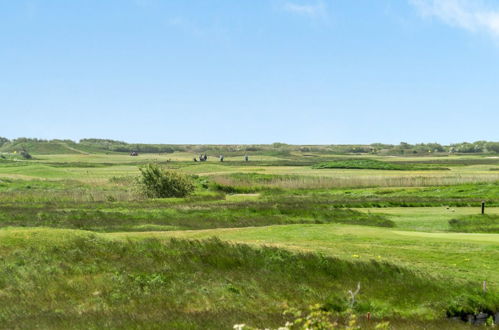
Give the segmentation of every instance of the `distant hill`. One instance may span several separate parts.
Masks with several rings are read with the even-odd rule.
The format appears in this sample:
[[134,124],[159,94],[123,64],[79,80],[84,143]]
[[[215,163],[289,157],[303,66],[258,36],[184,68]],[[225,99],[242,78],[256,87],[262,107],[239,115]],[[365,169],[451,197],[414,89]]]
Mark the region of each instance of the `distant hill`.
[[26,138],[21,138],[10,140],[4,138],[0,138],[0,152],[15,152],[26,151],[32,154],[77,154],[100,153],[127,153],[134,151],[145,153],[171,153],[175,151],[183,151],[186,149],[180,146],[173,147],[169,145],[139,144],[130,144],[125,142],[112,140],[100,139],[84,139],[77,142],[70,140],[46,140]]
[[70,154],[85,153],[87,152],[79,148],[78,144],[73,141],[67,140],[51,140],[49,141],[45,140],[29,139],[20,138],[5,143],[0,146],[0,152],[15,152],[26,151],[33,154]]

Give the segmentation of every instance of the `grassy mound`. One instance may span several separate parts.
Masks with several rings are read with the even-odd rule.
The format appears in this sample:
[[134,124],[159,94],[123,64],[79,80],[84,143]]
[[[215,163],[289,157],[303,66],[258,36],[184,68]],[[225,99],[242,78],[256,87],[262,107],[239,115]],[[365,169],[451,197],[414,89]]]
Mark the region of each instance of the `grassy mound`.
[[450,220],[449,223],[451,230],[456,232],[481,233],[499,233],[499,215],[473,215],[461,218],[455,219]]
[[363,169],[386,170],[448,170],[448,168],[436,167],[431,165],[419,164],[415,164],[401,163],[399,164],[381,161],[373,159],[351,159],[349,160],[339,160],[319,163],[313,166],[314,169]]
[[314,254],[297,254],[274,248],[252,248],[248,246],[224,243],[215,239],[203,241],[137,239],[139,240],[112,240],[100,235],[75,231],[47,229],[29,230],[0,230],[0,256],[3,264],[0,270],[0,319],[4,328],[175,328],[230,329],[235,323],[245,323],[260,327],[282,324],[282,311],[286,305],[303,308],[317,302],[329,310],[341,311],[347,308],[347,290],[355,287],[359,281],[363,285],[353,309],[360,314],[370,311],[375,318],[388,317],[422,318],[426,319],[443,318],[450,307],[459,302],[459,306],[471,310],[484,307],[495,308],[493,297],[482,297],[479,290],[452,284],[382,262],[346,261]]
[[0,149],[0,151],[7,152],[11,152],[23,150],[27,150],[31,153],[38,154],[76,154],[81,152],[76,149],[77,145],[71,141],[66,141],[56,140],[50,141],[38,140],[20,139],[4,144]]

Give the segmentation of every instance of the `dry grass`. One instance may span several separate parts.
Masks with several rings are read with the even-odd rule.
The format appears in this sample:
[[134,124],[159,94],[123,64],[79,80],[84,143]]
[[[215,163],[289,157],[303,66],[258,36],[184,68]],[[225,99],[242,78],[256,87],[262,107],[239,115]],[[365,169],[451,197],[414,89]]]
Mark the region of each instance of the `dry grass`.
[[135,192],[122,190],[108,191],[81,189],[71,189],[73,190],[59,191],[52,191],[49,193],[42,191],[18,191],[0,192],[0,203],[29,203],[52,202],[88,202],[135,201],[142,198]]
[[230,176],[220,175],[216,175],[211,178],[217,183],[232,186],[246,186],[250,187],[259,186],[287,189],[317,189],[340,188],[371,187],[418,187],[441,186],[456,185],[472,183],[484,183],[499,182],[499,175],[461,175],[439,176],[412,176],[408,175],[394,176],[379,175],[365,176],[359,176],[353,175],[332,177],[310,176],[296,176],[276,175],[267,180],[255,182],[253,178],[235,178]]

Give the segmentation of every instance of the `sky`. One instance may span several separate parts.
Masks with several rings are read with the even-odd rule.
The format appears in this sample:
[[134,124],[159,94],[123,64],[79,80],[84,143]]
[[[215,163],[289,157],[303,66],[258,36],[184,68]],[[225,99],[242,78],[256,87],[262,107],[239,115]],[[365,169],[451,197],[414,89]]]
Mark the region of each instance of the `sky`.
[[295,144],[323,144],[425,142],[452,143],[481,140],[499,141],[499,0],[118,0],[0,0],[0,136],[52,139],[108,138],[131,142],[245,144],[281,142]]

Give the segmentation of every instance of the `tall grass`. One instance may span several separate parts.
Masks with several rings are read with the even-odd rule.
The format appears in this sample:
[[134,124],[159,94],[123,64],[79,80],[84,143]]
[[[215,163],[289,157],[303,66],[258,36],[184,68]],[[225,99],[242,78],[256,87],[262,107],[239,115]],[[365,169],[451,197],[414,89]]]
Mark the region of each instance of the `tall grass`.
[[110,191],[82,189],[69,189],[65,191],[22,191],[0,192],[0,203],[22,203],[59,202],[89,202],[122,201],[135,201],[143,198],[133,190],[120,190]]
[[2,328],[139,328],[176,329],[231,329],[233,324],[242,322],[258,326],[276,326],[283,323],[282,311],[285,305],[301,308],[317,303],[332,311],[342,311],[347,307],[346,292],[360,281],[363,285],[354,308],[355,312],[363,314],[369,311],[375,317],[442,319],[456,302],[467,310],[494,308],[496,296],[481,297],[480,292],[464,284],[450,284],[442,280],[382,262],[347,261],[315,254],[296,254],[277,248],[252,248],[248,246],[224,243],[218,240],[198,241],[169,240],[164,242],[152,239],[128,241],[109,240],[98,235],[80,232],[42,229],[0,231],[0,255],[3,265],[0,269],[0,319]]
[[262,187],[268,187],[286,189],[317,189],[340,188],[392,187],[426,187],[437,186],[458,185],[470,183],[476,183],[499,182],[499,175],[482,175],[478,174],[474,175],[422,176],[424,175],[407,175],[403,176],[373,175],[363,176],[352,174],[352,175],[324,176],[276,175],[248,174],[238,173],[238,175],[216,175],[211,177],[214,182],[224,185],[231,186]]
[[449,223],[451,231],[460,232],[467,232],[471,233],[475,232],[488,233],[499,233],[499,215],[471,215],[469,216],[463,217],[450,220]]
[[179,203],[156,201],[130,203],[122,202],[114,204],[94,202],[90,203],[58,203],[22,204],[2,205],[0,212],[0,227],[17,226],[66,228],[91,230],[101,232],[195,229],[258,226],[305,223],[342,223],[372,226],[393,227],[395,223],[381,215],[364,213],[351,210],[338,209],[326,203],[312,203],[306,200],[289,203],[283,200],[276,203],[275,201],[206,202],[178,200]]

